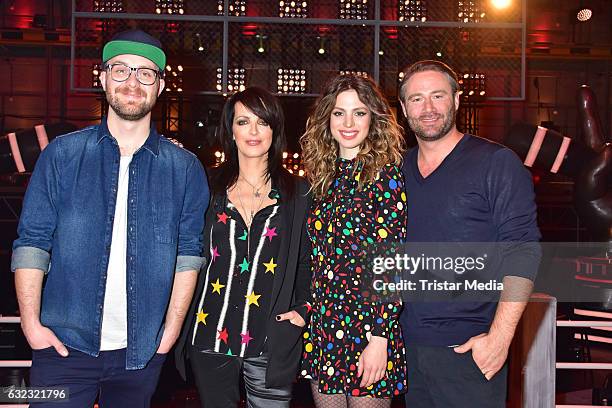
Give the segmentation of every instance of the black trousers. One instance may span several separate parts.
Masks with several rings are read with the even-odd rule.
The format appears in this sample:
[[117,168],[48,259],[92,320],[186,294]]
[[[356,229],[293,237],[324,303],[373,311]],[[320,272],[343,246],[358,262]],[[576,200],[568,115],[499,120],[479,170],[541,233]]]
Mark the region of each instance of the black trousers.
[[408,384],[405,399],[406,408],[469,408],[473,407],[486,408],[506,408],[507,364],[490,380],[486,379],[474,361],[471,352],[459,354],[449,347],[433,347],[408,345],[406,349],[407,371],[407,380]]
[[284,387],[265,388],[265,381],[267,358],[267,354],[250,358],[241,358],[217,353],[203,352],[191,346],[189,350],[191,365],[203,408],[230,408],[238,406],[240,399],[240,384],[241,374],[244,381],[247,399],[247,408],[289,408],[291,398],[292,386],[291,382]]

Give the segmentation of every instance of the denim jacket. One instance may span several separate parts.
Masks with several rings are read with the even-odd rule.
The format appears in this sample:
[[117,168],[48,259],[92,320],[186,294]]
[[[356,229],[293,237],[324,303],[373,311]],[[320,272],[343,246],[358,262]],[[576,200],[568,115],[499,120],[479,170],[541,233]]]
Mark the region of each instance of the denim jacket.
[[[40,269],[47,273],[41,304],[41,323],[50,328],[65,345],[93,356],[99,355],[103,307],[118,184],[120,153],[118,145],[103,119],[101,124],[55,138],[40,155],[26,193],[18,229],[18,239],[14,242],[11,269],[24,268]],[[197,157],[161,136],[152,127],[146,142],[134,155],[129,167],[127,246],[127,338],[126,369],[142,369],[154,355],[160,343],[175,272],[200,269],[202,262],[202,234],[209,193],[205,172]]]

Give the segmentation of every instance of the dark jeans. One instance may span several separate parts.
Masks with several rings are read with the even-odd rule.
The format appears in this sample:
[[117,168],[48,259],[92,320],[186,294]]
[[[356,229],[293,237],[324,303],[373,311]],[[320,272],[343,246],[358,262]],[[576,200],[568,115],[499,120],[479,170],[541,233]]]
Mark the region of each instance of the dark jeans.
[[30,373],[30,387],[65,387],[68,391],[69,397],[66,403],[31,403],[32,407],[40,408],[44,407],[81,408],[93,407],[94,402],[99,393],[99,399],[98,403],[100,408],[148,408],[153,394],[156,388],[159,377],[166,355],[156,354],[144,369],[138,370],[126,370],[126,349],[100,352],[99,357],[93,357],[73,349],[69,349],[69,356],[65,358],[59,355],[53,347],[40,350],[32,350],[32,367]]
[[507,381],[507,364],[488,382],[474,361],[470,352],[459,354],[449,347],[435,347],[406,345],[407,379],[408,384],[405,399],[406,408],[466,408],[470,407],[489,408],[505,408]]
[[292,383],[282,387],[265,388],[265,381],[267,358],[266,353],[259,357],[241,358],[222,354],[198,351],[195,347],[190,347],[190,361],[202,405],[206,408],[230,408],[238,406],[240,399],[240,384],[241,370],[246,390],[248,408],[288,408],[291,399]]

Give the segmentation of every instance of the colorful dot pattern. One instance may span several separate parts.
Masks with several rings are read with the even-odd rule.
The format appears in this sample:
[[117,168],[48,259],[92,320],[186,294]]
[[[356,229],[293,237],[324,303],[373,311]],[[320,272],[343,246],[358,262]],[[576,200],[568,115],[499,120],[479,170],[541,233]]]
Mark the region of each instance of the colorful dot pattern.
[[[360,280],[365,267],[360,264],[365,247],[369,244],[404,241],[406,233],[406,197],[403,191],[403,178],[398,166],[384,166],[375,182],[365,185],[361,192],[357,188],[360,173],[355,161],[339,159],[336,177],[325,197],[313,203],[308,216],[308,234],[312,244],[311,258],[313,306],[309,328],[304,334],[304,352],[300,376],[317,380],[320,392],[328,394],[340,394],[387,398],[404,392],[406,385],[404,348],[399,323],[400,303],[375,303],[364,296]],[[388,341],[387,373],[385,378],[366,388],[359,386],[361,379],[357,377],[359,357],[367,345],[370,335],[386,337]]]

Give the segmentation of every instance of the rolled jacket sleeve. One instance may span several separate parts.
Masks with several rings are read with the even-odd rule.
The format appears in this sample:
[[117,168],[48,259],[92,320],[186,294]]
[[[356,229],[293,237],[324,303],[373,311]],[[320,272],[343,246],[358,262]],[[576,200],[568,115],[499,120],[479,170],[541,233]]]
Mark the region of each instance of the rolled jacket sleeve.
[[50,253],[41,249],[36,247],[22,246],[23,247],[18,247],[12,252],[11,267],[11,271],[14,272],[18,269],[39,269],[46,273],[47,273],[50,261]]
[[182,272],[194,270],[199,271],[205,264],[207,260],[203,257],[180,255],[177,258],[175,272]]
[[39,269],[46,273],[48,271],[53,240],[57,224],[57,204],[60,179],[58,165],[61,161],[59,145],[60,140],[56,139],[49,144],[41,153],[37,162],[26,192],[18,226],[18,238],[14,241],[11,268],[13,272],[17,269],[22,268]]
[[210,195],[205,171],[198,159],[194,156],[193,161],[187,172],[186,183],[186,191],[180,219],[178,242],[178,249],[175,272],[179,272],[194,270],[199,271],[205,260],[202,256],[204,223]]

